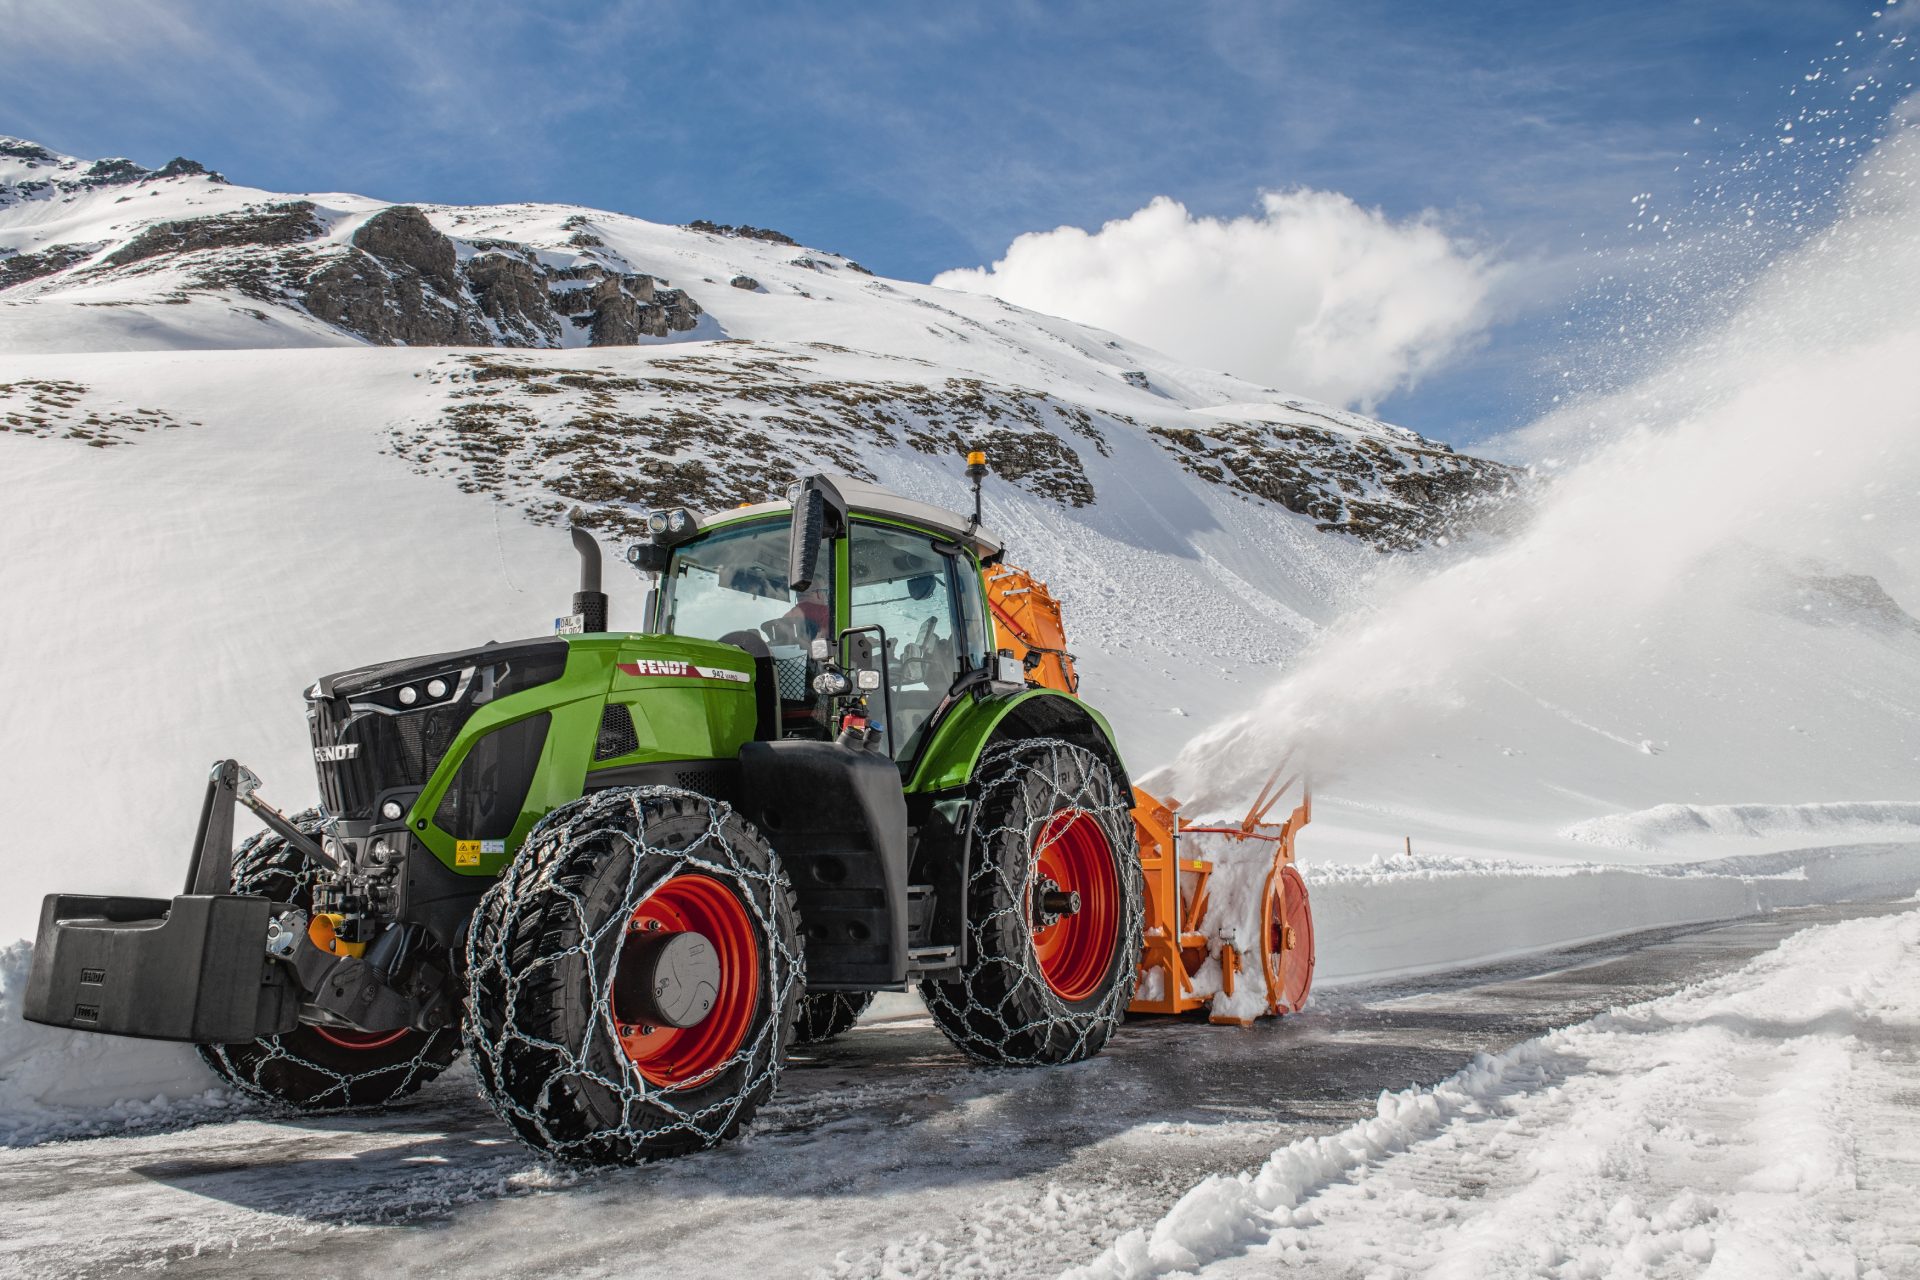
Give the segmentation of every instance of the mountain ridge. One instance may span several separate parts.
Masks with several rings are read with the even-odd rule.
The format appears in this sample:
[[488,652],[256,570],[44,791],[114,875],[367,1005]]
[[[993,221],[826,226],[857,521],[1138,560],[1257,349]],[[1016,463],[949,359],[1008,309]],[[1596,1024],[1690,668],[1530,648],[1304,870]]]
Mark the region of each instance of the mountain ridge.
[[[649,503],[716,505],[779,489],[803,466],[825,464],[871,479],[874,449],[951,454],[988,446],[1011,482],[1067,507],[1100,501],[1085,462],[1115,433],[1144,434],[1168,467],[1384,550],[1409,550],[1498,519],[1521,490],[1521,473],[1390,425],[1181,363],[1116,336],[993,300],[877,276],[845,256],[807,247],[774,230],[697,221],[681,228],[569,205],[446,206],[249,189],[182,157],[154,170],[124,159],[84,161],[21,139],[0,139],[0,352],[364,345],[492,349],[485,361],[452,355],[434,374],[450,388],[447,408],[432,421],[395,427],[393,451],[423,467],[453,462],[463,484],[505,499],[539,520],[577,504],[600,526],[631,531]],[[633,349],[644,366],[591,373],[527,353]]]

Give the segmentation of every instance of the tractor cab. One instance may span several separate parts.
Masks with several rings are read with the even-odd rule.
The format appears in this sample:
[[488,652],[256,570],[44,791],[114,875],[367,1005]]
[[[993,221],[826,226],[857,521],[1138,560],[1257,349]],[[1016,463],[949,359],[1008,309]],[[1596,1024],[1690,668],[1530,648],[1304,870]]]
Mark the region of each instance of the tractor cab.
[[909,771],[944,713],[968,689],[997,679],[982,570],[997,561],[1002,545],[972,519],[848,478],[815,476],[794,485],[788,499],[699,516],[683,510],[655,514],[651,540],[629,550],[630,561],[660,576],[648,613],[648,631],[731,643],[752,655],[767,674],[764,715],[771,737],[829,739],[840,733],[846,715],[819,680],[823,641],[828,663],[878,680],[863,712],[882,749]]

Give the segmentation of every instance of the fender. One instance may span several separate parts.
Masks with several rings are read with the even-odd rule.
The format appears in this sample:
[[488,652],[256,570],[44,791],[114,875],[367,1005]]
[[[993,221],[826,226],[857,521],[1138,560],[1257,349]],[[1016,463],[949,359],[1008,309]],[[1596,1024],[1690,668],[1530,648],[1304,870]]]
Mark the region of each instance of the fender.
[[924,751],[906,788],[910,794],[952,791],[968,785],[981,754],[997,738],[1058,737],[1093,751],[1109,761],[1123,795],[1131,795],[1131,784],[1106,717],[1073,695],[1047,688],[1030,688],[1021,694],[968,701],[943,719]]

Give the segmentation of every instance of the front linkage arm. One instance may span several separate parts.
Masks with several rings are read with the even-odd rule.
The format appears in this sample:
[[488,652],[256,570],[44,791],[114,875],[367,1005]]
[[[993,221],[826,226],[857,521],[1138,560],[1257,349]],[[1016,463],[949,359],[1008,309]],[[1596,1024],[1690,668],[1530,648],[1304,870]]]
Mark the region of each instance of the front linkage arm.
[[255,796],[262,779],[235,760],[227,759],[213,764],[202,809],[185,889],[186,894],[225,894],[231,892],[234,818],[234,804],[243,804],[319,869],[336,865],[320,844],[294,826],[283,814]]

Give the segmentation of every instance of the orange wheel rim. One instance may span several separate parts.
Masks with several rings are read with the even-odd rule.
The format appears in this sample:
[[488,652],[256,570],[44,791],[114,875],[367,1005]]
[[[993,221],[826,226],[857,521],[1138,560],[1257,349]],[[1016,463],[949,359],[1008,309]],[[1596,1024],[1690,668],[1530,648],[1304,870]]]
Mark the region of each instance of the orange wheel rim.
[[331,1028],[313,1024],[313,1030],[323,1039],[335,1045],[352,1050],[366,1051],[382,1048],[395,1043],[408,1035],[411,1028],[402,1028],[392,1031],[368,1032],[345,1028]]
[[621,1008],[610,983],[606,1003],[622,1051],[647,1081],[659,1087],[680,1088],[698,1084],[720,1070],[739,1050],[752,1023],[760,992],[760,949],[755,925],[737,896],[722,880],[700,873],[682,873],[662,882],[632,913],[622,945],[622,964],[629,961],[636,946],[670,933],[696,933],[707,938],[718,958],[719,978],[712,1008],[700,1022],[688,1028],[651,1024],[643,1010]]
[[[1062,809],[1047,820],[1036,843],[1034,867],[1028,890],[1028,918],[1035,921],[1033,944],[1040,971],[1049,988],[1068,1003],[1083,1000],[1096,993],[1104,983],[1117,948],[1120,892],[1111,846],[1104,830],[1091,814],[1077,809]],[[1060,891],[1079,894],[1079,910],[1042,923],[1034,916],[1033,893],[1048,881]]]
[[[1297,1012],[1303,1007],[1311,988],[1315,962],[1313,926],[1309,898],[1304,880],[1295,867],[1288,865],[1273,879],[1273,888],[1267,911],[1270,999],[1277,1001],[1279,1012]],[[1285,947],[1287,929],[1292,931],[1292,948]]]

